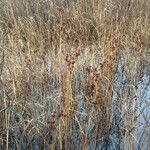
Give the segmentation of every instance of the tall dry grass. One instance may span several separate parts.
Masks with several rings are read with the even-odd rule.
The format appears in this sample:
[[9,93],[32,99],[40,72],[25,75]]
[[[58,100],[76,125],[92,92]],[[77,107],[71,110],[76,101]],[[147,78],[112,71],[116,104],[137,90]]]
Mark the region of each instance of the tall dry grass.
[[[137,146],[140,150],[143,145],[138,140],[136,136],[136,132],[140,127],[138,123],[138,118],[141,112],[140,97],[137,87],[142,80],[145,68],[150,74],[149,62],[150,20],[149,1],[143,1],[137,0],[133,1],[105,0],[90,0],[86,1],[80,0],[72,0],[64,2],[45,0],[46,1],[38,0],[29,1],[21,0],[1,0],[0,5],[0,32],[1,38],[0,73],[1,77],[0,82],[0,96],[1,100],[0,104],[1,108],[0,113],[1,122],[0,129],[0,144],[2,149],[88,149],[135,149]],[[148,124],[146,124],[144,129],[148,129]],[[147,123],[149,118],[144,118]]]

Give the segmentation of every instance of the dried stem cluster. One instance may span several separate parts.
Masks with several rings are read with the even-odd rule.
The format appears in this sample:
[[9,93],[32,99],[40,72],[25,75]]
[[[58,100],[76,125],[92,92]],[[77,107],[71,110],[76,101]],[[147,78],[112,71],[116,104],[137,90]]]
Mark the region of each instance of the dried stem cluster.
[[[0,149],[38,149],[73,149],[108,149],[112,146],[115,149],[135,149],[135,147],[141,148],[144,136],[148,127],[148,116],[144,117],[145,109],[150,107],[147,105],[143,108],[140,99],[140,95],[138,87],[139,83],[143,83],[144,70],[147,70],[147,77],[150,73],[149,63],[150,39],[150,5],[148,0],[125,1],[111,0],[73,0],[61,2],[50,0],[1,0],[0,5],[0,35],[2,43],[0,50],[0,117],[1,121],[0,130]],[[141,113],[145,119],[145,124],[141,126],[138,122]],[[145,129],[141,131],[139,139],[136,136],[136,131],[144,126]]]

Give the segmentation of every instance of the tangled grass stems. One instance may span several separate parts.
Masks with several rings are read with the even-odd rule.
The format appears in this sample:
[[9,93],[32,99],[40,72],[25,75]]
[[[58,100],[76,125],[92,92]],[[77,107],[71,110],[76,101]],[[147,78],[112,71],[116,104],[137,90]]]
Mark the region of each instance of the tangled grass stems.
[[139,112],[142,112],[143,117],[147,124],[148,120],[145,116],[145,106],[143,109],[138,85],[143,83],[144,70],[149,77],[150,70],[148,66],[149,62],[150,19],[149,2],[145,0],[142,2],[139,0],[134,1],[102,0],[101,1],[93,0],[86,1],[81,0],[65,2],[43,1],[40,0],[26,1],[19,0],[9,1],[0,0],[0,34],[3,45],[0,50],[5,53],[0,54],[0,100],[0,118],[3,122],[0,126],[0,144],[2,149],[86,149],[109,149],[115,145],[115,149],[119,149],[122,147],[125,149],[131,149],[140,148],[147,145],[141,140],[145,135],[145,131],[141,131],[141,137],[139,140],[136,134],[139,124],[138,120],[140,117]]

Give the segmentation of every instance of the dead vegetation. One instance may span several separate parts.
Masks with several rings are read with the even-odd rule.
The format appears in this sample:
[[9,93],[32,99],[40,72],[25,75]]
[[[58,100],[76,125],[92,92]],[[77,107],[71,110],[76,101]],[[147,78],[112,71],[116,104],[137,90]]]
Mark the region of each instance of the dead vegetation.
[[[72,0],[67,3],[58,3],[48,0],[26,0],[1,0],[0,5],[0,35],[1,39],[0,56],[0,117],[1,121],[0,130],[0,141],[1,149],[66,149],[136,149],[148,148],[149,120],[149,114],[144,110],[149,108],[149,102],[145,106],[146,101],[142,101],[141,90],[138,85],[144,84],[144,75],[149,76],[150,71],[149,64],[150,21],[149,0],[142,1],[138,0],[125,2],[116,0],[90,0],[86,1],[80,0]],[[139,119],[142,115],[144,118],[144,123],[140,124]],[[137,137],[137,132],[140,128],[144,129],[139,133],[140,138]],[[149,80],[144,86],[145,90],[148,88]],[[145,140],[141,140],[144,136]]]

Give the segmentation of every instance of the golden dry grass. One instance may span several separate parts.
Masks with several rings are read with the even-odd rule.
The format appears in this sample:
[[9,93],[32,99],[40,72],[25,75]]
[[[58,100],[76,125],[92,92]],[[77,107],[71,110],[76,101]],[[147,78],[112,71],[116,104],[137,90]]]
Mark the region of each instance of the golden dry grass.
[[[119,140],[118,144],[126,149],[135,149],[137,144],[139,148],[143,145],[138,142],[135,132],[137,125],[137,118],[140,111],[140,99],[137,88],[138,84],[142,79],[145,68],[149,75],[150,69],[148,66],[150,55],[149,56],[150,26],[150,17],[149,1],[143,1],[137,0],[124,2],[115,0],[90,0],[86,1],[82,0],[70,1],[70,2],[57,5],[49,0],[45,1],[37,0],[30,1],[18,0],[1,0],[0,5],[0,32],[1,42],[0,71],[1,75],[0,90],[0,104],[1,108],[0,112],[1,124],[0,131],[1,135],[0,140],[1,149],[39,149],[104,149],[109,149],[111,138],[114,131]],[[120,119],[118,123],[115,118]],[[113,128],[118,128],[117,131]]]

